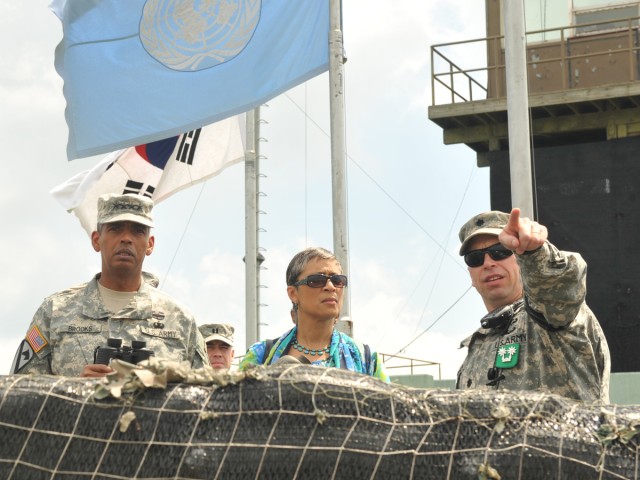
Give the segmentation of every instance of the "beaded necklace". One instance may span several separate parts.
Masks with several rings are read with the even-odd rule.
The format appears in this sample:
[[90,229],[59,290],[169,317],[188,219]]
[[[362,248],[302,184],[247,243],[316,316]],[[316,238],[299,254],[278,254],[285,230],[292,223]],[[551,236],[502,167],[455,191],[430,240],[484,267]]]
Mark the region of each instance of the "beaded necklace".
[[319,356],[330,352],[330,345],[324,348],[318,349],[310,349],[305,347],[298,342],[297,337],[295,337],[293,342],[291,346],[300,352],[314,356]]

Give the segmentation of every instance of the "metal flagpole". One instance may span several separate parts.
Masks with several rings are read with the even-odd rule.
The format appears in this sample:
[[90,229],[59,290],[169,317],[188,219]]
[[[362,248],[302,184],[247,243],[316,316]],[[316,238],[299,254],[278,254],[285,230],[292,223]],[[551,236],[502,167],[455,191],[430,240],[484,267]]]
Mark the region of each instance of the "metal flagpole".
[[258,156],[257,152],[258,146],[258,136],[257,129],[259,114],[259,108],[246,112],[246,139],[245,162],[245,267],[246,341],[246,349],[259,340],[258,295],[258,237],[257,202],[258,194],[257,183],[258,179],[257,164]]
[[506,75],[509,149],[511,190],[512,207],[517,207],[521,209],[521,215],[531,218],[535,218],[531,161],[529,109],[527,79],[526,42],[524,15],[524,0],[513,0],[503,2],[504,14],[505,63]]
[[[342,266],[344,274],[348,276],[349,266],[347,215],[346,155],[344,93],[344,59],[341,14],[341,0],[330,0],[329,69],[330,91],[331,148],[333,219],[333,231],[334,253]],[[341,320],[338,324],[338,329],[348,334],[353,334],[350,316],[350,297],[348,289],[345,289]]]

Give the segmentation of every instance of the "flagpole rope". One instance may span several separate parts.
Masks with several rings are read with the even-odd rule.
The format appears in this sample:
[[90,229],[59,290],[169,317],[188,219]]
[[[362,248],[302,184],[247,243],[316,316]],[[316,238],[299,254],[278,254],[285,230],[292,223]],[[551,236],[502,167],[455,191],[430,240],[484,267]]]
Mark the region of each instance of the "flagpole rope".
[[[439,277],[445,255],[441,255],[435,276],[435,279],[431,286],[429,293],[421,314],[414,331],[414,335],[419,329],[426,311],[429,305],[436,286],[438,284],[437,280]],[[445,238],[449,239],[452,233],[452,231],[456,223],[461,209],[469,189],[476,170],[472,165],[465,189],[459,202],[458,207],[450,225],[449,230]],[[431,262],[425,271],[424,276],[433,262]],[[446,240],[444,246],[446,247],[448,243]],[[435,255],[434,260],[435,262]]]
[[[448,252],[447,252],[445,247],[428,232],[426,228],[424,227],[389,193],[356,161],[347,153],[347,158],[368,178],[373,182],[375,186],[393,202],[416,226],[426,234],[429,239],[433,242],[451,258],[462,270],[466,271],[466,267],[464,267],[459,258],[455,257]],[[303,108],[298,105],[288,94],[284,94],[307,118],[314,125],[328,138],[330,138],[330,136],[317,122],[307,115]]]
[[393,356],[397,356],[424,334],[426,333],[453,308],[457,304],[458,304],[471,289],[473,285],[470,285],[457,299],[424,330],[403,347],[396,352]]
[[160,284],[160,288],[164,288],[165,281],[168,277],[174,262],[180,249],[193,216],[202,195],[205,186],[207,181],[203,182],[195,202],[185,225],[177,246],[172,257],[166,272]]
[[304,83],[304,99],[305,103],[303,112],[305,117],[304,128],[304,184],[304,228],[305,248],[309,247],[308,242],[308,121],[309,117],[307,113],[308,105],[308,89],[307,82]]
[[[383,188],[381,184],[377,181],[355,160],[347,153],[347,158],[387,197],[421,230],[440,248],[442,252],[454,260],[454,263],[466,273],[466,268],[460,261],[460,259],[453,256],[447,251],[446,246],[442,244],[437,240],[387,191]],[[400,353],[430,329],[467,294],[471,287],[469,287],[454,303],[447,308],[444,313],[434,320],[434,322],[401,349],[397,352]],[[294,106],[302,112],[306,119],[305,126],[308,120],[314,125],[329,139],[330,136],[316,121],[307,114],[306,109],[297,104],[286,92],[284,96],[290,100]],[[472,167],[466,186],[449,230],[449,235],[457,218],[474,176],[475,171]],[[429,302],[427,302],[419,319],[415,331],[417,331],[422,320],[423,316]],[[427,266],[428,271],[432,263]]]

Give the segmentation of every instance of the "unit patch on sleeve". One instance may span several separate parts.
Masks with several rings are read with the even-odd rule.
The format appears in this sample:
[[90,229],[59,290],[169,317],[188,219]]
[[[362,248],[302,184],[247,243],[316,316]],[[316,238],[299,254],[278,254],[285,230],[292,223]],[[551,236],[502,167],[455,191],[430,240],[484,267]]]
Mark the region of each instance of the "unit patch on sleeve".
[[13,374],[17,373],[31,361],[35,356],[35,354],[31,346],[25,338],[20,344],[15,356],[10,372]]

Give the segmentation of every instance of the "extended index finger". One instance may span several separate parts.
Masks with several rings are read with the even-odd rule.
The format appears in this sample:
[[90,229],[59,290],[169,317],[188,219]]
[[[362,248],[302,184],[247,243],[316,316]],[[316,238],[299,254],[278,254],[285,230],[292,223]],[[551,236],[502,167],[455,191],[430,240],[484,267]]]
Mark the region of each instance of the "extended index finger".
[[520,222],[520,208],[512,208],[507,224],[505,228],[507,230],[515,233],[519,232]]

